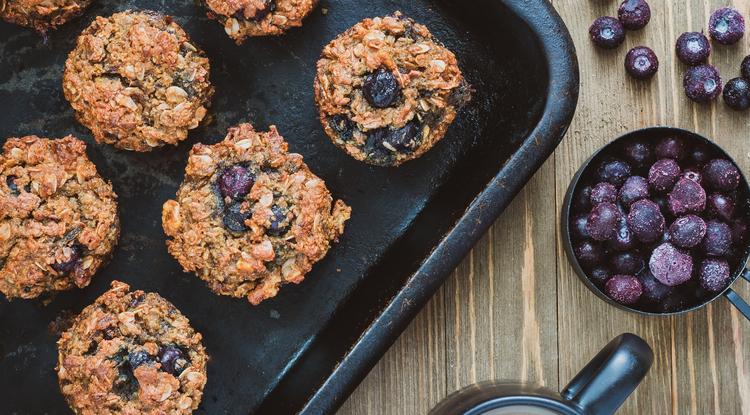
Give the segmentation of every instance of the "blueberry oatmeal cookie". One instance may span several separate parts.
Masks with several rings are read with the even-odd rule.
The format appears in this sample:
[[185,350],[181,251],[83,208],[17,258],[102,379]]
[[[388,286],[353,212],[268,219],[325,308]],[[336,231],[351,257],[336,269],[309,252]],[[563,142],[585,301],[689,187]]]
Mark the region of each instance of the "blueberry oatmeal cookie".
[[178,191],[176,200],[169,200],[163,205],[162,220],[169,252],[179,261],[185,271],[195,272],[215,293],[237,297],[245,297],[254,305],[276,295],[281,285],[288,283],[300,283],[313,264],[325,256],[332,241],[336,241],[343,231],[345,222],[350,216],[351,209],[340,200],[334,202],[324,182],[310,171],[300,154],[288,153],[288,145],[273,125],[268,132],[257,132],[249,123],[230,128],[224,141],[214,145],[195,144],[190,153],[184,181]]
[[42,33],[55,28],[78,16],[91,4],[92,0],[0,0],[0,17],[7,22],[34,29],[39,32]]
[[454,54],[433,37],[426,27],[397,13],[389,16],[366,19],[344,32],[326,46],[318,63],[314,87],[321,122],[326,133],[336,145],[358,160],[381,166],[395,166],[420,156],[442,138],[460,108],[470,100],[471,90],[461,73]]
[[290,28],[302,26],[302,21],[314,8],[319,0],[202,0],[208,10],[208,17],[216,20],[223,25],[226,33],[238,44],[242,44],[247,37],[254,36],[280,35]]
[[199,405],[207,378],[206,371],[207,356],[202,343],[202,336],[191,327],[188,319],[169,302],[157,294],[140,291],[129,291],[130,287],[125,283],[113,281],[109,290],[84,309],[58,341],[58,359],[57,372],[61,391],[74,413],[80,415],[135,414],[164,415],[191,414]]
[[37,297],[43,293],[70,289],[74,286],[82,288],[89,284],[93,275],[109,261],[119,236],[119,221],[115,194],[111,185],[99,176],[95,166],[86,156],[84,143],[71,136],[55,140],[33,136],[7,139],[0,157],[0,291],[9,299],[16,297],[28,299]]
[[120,149],[146,151],[168,144],[176,145],[187,137],[188,130],[196,128],[204,118],[214,91],[209,80],[209,62],[202,51],[193,44],[181,27],[169,17],[152,12],[124,11],[107,18],[99,17],[79,36],[76,46],[67,59],[63,79],[64,95],[75,111],[77,119],[92,132],[97,141],[111,144]]

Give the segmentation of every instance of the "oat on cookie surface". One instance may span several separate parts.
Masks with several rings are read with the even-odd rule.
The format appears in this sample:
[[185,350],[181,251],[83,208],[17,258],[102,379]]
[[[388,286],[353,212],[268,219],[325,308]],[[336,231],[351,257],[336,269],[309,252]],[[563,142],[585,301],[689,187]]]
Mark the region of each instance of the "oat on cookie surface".
[[173,414],[191,414],[199,405],[207,378],[206,371],[207,357],[202,341],[202,336],[192,328],[188,319],[169,302],[157,294],[140,291],[129,291],[130,287],[125,283],[113,281],[111,288],[78,315],[70,328],[64,332],[58,342],[58,378],[61,391],[74,413],[81,415],[138,414],[154,415]]
[[184,181],[178,191],[176,199],[167,201],[163,206],[162,223],[168,238],[168,250],[180,263],[185,271],[195,272],[215,293],[237,297],[246,297],[253,305],[276,295],[282,284],[301,282],[314,263],[325,257],[332,241],[336,241],[343,231],[345,222],[350,216],[351,209],[339,199],[334,202],[324,182],[310,171],[300,154],[289,153],[287,144],[273,125],[268,132],[255,131],[249,123],[230,128],[225,139],[214,145],[195,144],[190,153]]
[[91,4],[92,0],[0,0],[0,17],[5,21],[26,27],[32,28],[42,33],[55,28],[80,15]]
[[109,261],[119,236],[119,221],[115,194],[111,186],[98,175],[95,165],[86,156],[85,143],[71,136],[55,140],[31,136],[7,139],[0,157],[0,291],[7,297],[33,298],[47,292],[86,287],[96,272]]
[[63,88],[65,96],[75,110],[77,119],[92,132],[97,141],[107,143],[126,150],[147,151],[168,144],[175,145],[187,138],[188,130],[196,128],[206,115],[214,91],[209,79],[209,63],[203,52],[191,42],[184,30],[169,17],[152,12],[126,11],[107,17],[99,17],[79,36],[76,46],[67,59],[63,79]]
[[247,37],[254,36],[280,35],[290,28],[302,26],[302,20],[317,6],[318,0],[202,0],[209,11],[208,16],[220,22],[224,27],[226,33],[238,44],[242,44]]
[[389,16],[366,19],[352,27],[325,46],[318,64],[314,87],[321,122],[326,133],[336,145],[358,160],[380,166],[395,166],[420,156],[442,138],[460,108],[470,100],[471,91],[459,68],[455,55],[434,38],[427,28],[397,13]]

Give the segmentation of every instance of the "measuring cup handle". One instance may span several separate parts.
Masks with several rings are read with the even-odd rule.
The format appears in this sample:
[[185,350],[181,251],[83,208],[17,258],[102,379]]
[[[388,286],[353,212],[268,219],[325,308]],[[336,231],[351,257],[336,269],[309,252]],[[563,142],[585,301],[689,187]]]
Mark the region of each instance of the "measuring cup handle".
[[[750,305],[733,290],[730,288],[725,291],[724,295],[739,311],[746,318],[750,321]],[[744,279],[750,282],[750,270],[746,268],[741,275]]]
[[581,409],[583,413],[589,415],[612,415],[617,410],[643,379],[650,368],[653,361],[653,351],[644,340],[634,334],[626,333],[615,338],[609,343],[574,377],[561,393],[564,399]]

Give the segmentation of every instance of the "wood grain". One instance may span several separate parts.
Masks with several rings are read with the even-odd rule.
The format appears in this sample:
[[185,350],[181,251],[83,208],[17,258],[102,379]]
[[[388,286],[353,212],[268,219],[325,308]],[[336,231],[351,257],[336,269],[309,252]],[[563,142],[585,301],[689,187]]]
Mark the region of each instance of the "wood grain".
[[[611,338],[623,332],[634,332],[647,340],[655,351],[655,362],[648,376],[619,414],[750,414],[750,324],[723,298],[696,312],[669,318],[643,317],[615,309],[597,298],[580,282],[567,261],[559,238],[559,217],[563,196],[576,169],[598,148],[629,130],[654,125],[671,125],[695,131],[714,139],[736,159],[745,173],[750,175],[750,113],[731,112],[720,100],[710,105],[693,104],[684,97],[681,81],[686,67],[674,58],[674,42],[681,32],[705,30],[711,11],[730,4],[749,18],[750,0],[651,0],[653,18],[644,30],[629,33],[625,44],[613,52],[593,49],[586,33],[592,19],[602,15],[616,15],[617,1],[577,0],[555,0],[554,4],[568,26],[576,44],[581,68],[581,92],[578,110],[570,131],[554,154],[456,270],[445,285],[342,408],[340,414],[424,414],[437,400],[465,385],[487,379],[521,379],[560,389]],[[636,45],[650,45],[660,58],[660,71],[653,80],[646,82],[630,80],[622,69],[626,50]],[[741,58],[750,52],[750,35],[737,46],[715,46],[710,62],[719,68],[725,82],[738,75]],[[750,300],[750,285],[741,279],[734,286],[741,295]]]

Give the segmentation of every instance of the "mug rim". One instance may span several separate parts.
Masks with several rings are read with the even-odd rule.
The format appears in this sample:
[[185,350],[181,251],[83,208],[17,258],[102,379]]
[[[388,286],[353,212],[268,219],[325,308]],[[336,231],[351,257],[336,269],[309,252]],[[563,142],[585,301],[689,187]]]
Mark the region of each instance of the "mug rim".
[[620,135],[613,140],[597,149],[592,155],[583,162],[569,183],[563,202],[561,214],[561,230],[566,256],[578,277],[587,287],[591,291],[609,304],[626,311],[649,316],[673,316],[695,311],[713,302],[724,295],[737,281],[747,268],[747,264],[750,257],[750,239],[744,243],[743,248],[744,252],[736,269],[732,271],[730,281],[725,288],[717,292],[707,300],[681,310],[666,312],[656,312],[640,310],[617,302],[612,299],[589,279],[574,253],[572,240],[570,234],[570,220],[572,200],[574,193],[580,183],[582,174],[591,167],[591,163],[605,151],[626,140],[657,133],[676,133],[684,137],[702,142],[733,163],[738,169],[740,176],[740,186],[744,187],[745,193],[750,199],[750,185],[742,170],[732,156],[727,153],[722,147],[712,140],[698,133],[677,127],[662,125],[658,125],[632,130]]
[[552,398],[534,395],[510,395],[508,396],[498,397],[486,400],[468,409],[461,415],[482,415],[489,411],[506,407],[522,405],[527,405],[533,408],[554,411],[555,415],[579,415],[580,412],[575,411],[567,404]]

